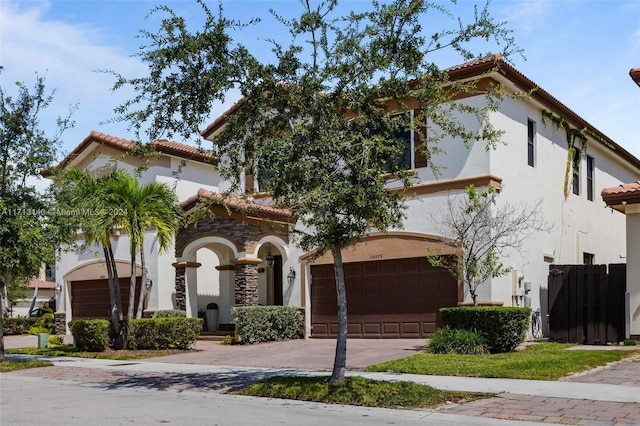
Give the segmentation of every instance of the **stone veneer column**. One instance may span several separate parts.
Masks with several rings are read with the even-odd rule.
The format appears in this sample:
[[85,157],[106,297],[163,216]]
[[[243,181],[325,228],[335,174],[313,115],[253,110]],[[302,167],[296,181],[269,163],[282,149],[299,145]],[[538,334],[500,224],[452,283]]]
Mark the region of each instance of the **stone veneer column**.
[[54,315],[54,331],[56,335],[66,335],[66,312],[55,312]]
[[185,266],[177,266],[174,263],[175,271],[175,288],[176,296],[175,294],[176,306],[176,310],[186,310],[186,289]]
[[237,259],[235,266],[234,288],[235,290],[235,306],[258,306],[258,265],[263,261],[260,259]]
[[175,278],[176,304],[176,309],[186,311],[186,268],[197,268],[201,266],[201,264],[196,262],[188,262],[184,261],[171,264],[176,270]]

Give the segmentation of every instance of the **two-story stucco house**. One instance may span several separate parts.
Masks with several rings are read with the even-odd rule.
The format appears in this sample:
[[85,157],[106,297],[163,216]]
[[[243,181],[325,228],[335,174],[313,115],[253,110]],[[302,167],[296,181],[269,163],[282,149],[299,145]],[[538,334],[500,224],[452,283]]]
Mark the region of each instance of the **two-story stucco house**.
[[[417,178],[407,197],[407,216],[403,229],[385,233],[372,232],[362,242],[344,251],[349,317],[349,337],[424,337],[435,330],[437,309],[470,301],[468,291],[444,270],[432,267],[425,256],[431,251],[452,252],[443,243],[433,219],[444,213],[449,197],[464,190],[467,185],[500,189],[496,203],[525,201],[531,205],[541,199],[544,218],[554,228],[529,237],[520,253],[512,253],[503,262],[515,272],[489,281],[479,288],[479,299],[486,304],[527,305],[546,313],[549,264],[621,263],[625,257],[625,219],[619,215],[612,215],[599,198],[601,189],[640,180],[640,161],[499,57],[470,63],[449,69],[451,79],[489,79],[506,86],[510,92],[532,91],[529,97],[505,97],[498,111],[488,117],[496,128],[504,130],[504,145],[489,151],[480,143],[467,148],[453,139],[441,144],[447,153],[430,159],[436,164],[446,167],[437,181],[429,164],[414,148],[419,138],[408,132],[407,143],[411,153],[409,166],[415,169]],[[204,218],[177,233],[172,251],[158,255],[150,229],[145,252],[152,286],[148,309],[185,309],[188,316],[195,316],[211,302],[218,304],[220,329],[232,327],[231,306],[252,304],[297,306],[304,309],[306,336],[325,337],[336,335],[337,323],[332,261],[327,255],[316,259],[289,241],[290,230],[296,226],[288,212],[269,206],[269,197],[258,192],[253,177],[245,178],[243,191],[256,194],[251,200],[228,198],[226,207],[220,206],[220,195],[227,187],[215,169],[214,158],[194,148],[173,142],[155,141],[155,146],[161,154],[141,176],[141,182],[156,180],[174,184],[186,215],[191,213],[201,199],[214,201],[215,218]],[[57,276],[63,285],[63,297],[58,299],[57,317],[62,328],[65,321],[86,316],[108,317],[106,275],[99,249],[79,255],[66,253],[57,264]],[[62,163],[93,170],[104,166],[108,158],[125,152],[132,142],[92,132]],[[570,178],[569,191],[565,193],[568,145],[564,129],[557,130],[549,115],[562,118],[574,129],[587,129],[587,154],[578,156],[571,166],[581,172]],[[113,243],[122,280],[129,280],[128,237],[123,234]],[[239,103],[201,132],[209,140],[224,126],[226,115],[241,107]],[[139,160],[133,156],[122,159],[122,167],[133,169]],[[485,102],[480,93],[458,101],[472,103]],[[177,178],[173,175],[182,161],[185,165]],[[497,64],[501,70],[485,74]],[[526,292],[524,282],[532,283]]]

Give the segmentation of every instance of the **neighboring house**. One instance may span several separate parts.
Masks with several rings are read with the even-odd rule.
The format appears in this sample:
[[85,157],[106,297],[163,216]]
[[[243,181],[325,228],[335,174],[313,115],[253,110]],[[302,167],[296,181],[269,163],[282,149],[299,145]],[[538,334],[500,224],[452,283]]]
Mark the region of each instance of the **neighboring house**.
[[11,313],[11,317],[25,317],[29,316],[29,311],[33,302],[33,309],[41,308],[56,295],[56,287],[55,276],[47,275],[47,268],[43,266],[38,277],[30,279],[27,287],[29,291],[27,297],[17,300],[15,304],[12,306]]
[[[636,339],[640,339],[640,180],[631,183],[603,189],[601,195],[606,205],[626,215],[627,279],[627,291],[629,295],[627,320],[628,326],[627,334]],[[640,87],[640,68],[630,69],[630,78]]]
[[[403,229],[384,233],[371,232],[361,243],[344,250],[347,289],[350,337],[424,337],[436,329],[438,308],[470,301],[468,290],[442,270],[431,267],[425,256],[435,251],[453,253],[437,233],[436,221],[444,214],[448,198],[463,191],[471,183],[480,188],[493,187],[500,190],[496,203],[543,201],[544,218],[554,229],[531,236],[520,253],[511,253],[504,263],[514,268],[514,273],[491,280],[478,289],[482,304],[527,305],[547,313],[547,277],[550,264],[621,263],[626,256],[624,218],[612,214],[594,199],[601,189],[640,179],[640,161],[499,57],[500,70],[484,75],[496,65],[493,59],[475,61],[449,70],[452,79],[483,79],[483,84],[494,81],[505,85],[510,92],[533,91],[529,97],[505,97],[499,110],[488,117],[496,128],[504,130],[504,145],[488,152],[481,141],[467,149],[460,141],[450,140],[441,143],[448,154],[433,156],[432,163],[447,167],[437,181],[427,161],[415,149],[420,138],[408,132],[406,141],[411,153],[410,165],[417,173],[416,183],[407,193],[407,217]],[[295,226],[288,212],[269,206],[268,194],[260,193],[257,181],[246,175],[242,190],[254,196],[249,200],[231,197],[223,208],[220,193],[226,189],[210,158],[191,147],[167,141],[155,141],[161,154],[143,174],[141,181],[157,180],[174,183],[186,214],[193,212],[199,200],[213,201],[215,218],[205,218],[178,233],[173,251],[158,256],[150,230],[146,248],[149,276],[153,281],[149,309],[184,308],[193,317],[210,302],[218,304],[220,328],[232,328],[231,307],[235,305],[293,305],[304,309],[306,336],[327,337],[336,335],[337,325],[332,259],[327,255],[316,259],[289,241],[290,226]],[[99,249],[82,255],[65,254],[58,264],[58,276],[64,280],[64,299],[58,304],[58,316],[68,320],[89,315],[88,307],[97,300],[108,299],[105,272]],[[93,132],[63,163],[94,170],[106,165],[106,159],[129,149],[131,142]],[[564,129],[556,130],[549,114],[562,118],[575,129],[587,129],[587,152],[571,164],[581,172],[571,179],[566,199],[564,187],[568,148]],[[127,236],[122,234],[114,245],[121,279],[128,282],[129,259]],[[209,140],[224,126],[226,116],[242,106],[242,100],[201,132]],[[472,103],[485,102],[481,93],[458,101]],[[181,160],[186,163],[177,180],[172,174]],[[126,167],[134,168],[137,156],[123,158]],[[108,318],[108,310],[94,313]],[[531,282],[531,290],[526,292],[524,282]]]

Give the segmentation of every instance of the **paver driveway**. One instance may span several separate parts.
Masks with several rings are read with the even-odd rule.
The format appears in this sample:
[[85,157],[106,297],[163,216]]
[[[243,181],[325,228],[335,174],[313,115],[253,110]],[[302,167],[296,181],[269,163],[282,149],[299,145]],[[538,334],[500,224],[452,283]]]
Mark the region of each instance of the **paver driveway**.
[[[195,351],[187,353],[173,355],[147,360],[157,362],[261,367],[266,368],[291,368],[313,370],[331,370],[334,362],[336,339],[307,339],[249,345],[223,345],[218,341],[198,340],[195,346]],[[413,355],[425,350],[425,339],[350,339],[347,344],[347,369],[361,369],[369,365]]]

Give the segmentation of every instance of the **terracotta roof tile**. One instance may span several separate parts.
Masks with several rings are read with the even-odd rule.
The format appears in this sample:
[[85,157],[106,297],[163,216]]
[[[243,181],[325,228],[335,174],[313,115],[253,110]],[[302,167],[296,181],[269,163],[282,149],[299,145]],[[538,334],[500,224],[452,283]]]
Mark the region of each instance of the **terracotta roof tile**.
[[602,190],[601,195],[606,204],[609,206],[625,204],[640,204],[640,181],[624,184],[622,184],[615,187],[606,188]]
[[247,215],[254,215],[260,218],[268,218],[285,222],[289,222],[292,213],[287,209],[282,209],[272,205],[264,204],[251,200],[235,196],[226,196],[222,194],[204,189],[200,189],[197,194],[189,198],[181,203],[182,208],[186,211],[194,207],[196,203],[202,199],[210,200],[215,204],[224,206]]
[[[40,289],[55,289],[57,283],[44,280],[40,280],[38,287]],[[28,287],[34,289],[35,289],[36,279],[37,278],[31,278],[29,282]]]
[[635,68],[630,70],[629,74],[633,81],[639,86],[640,86],[640,68]]
[[[98,131],[92,130],[89,135],[66,156],[56,167],[63,168],[80,155],[94,142],[98,144],[111,147],[122,151],[126,151],[135,147],[136,143],[130,140],[109,135]],[[215,163],[216,159],[213,152],[189,145],[167,140],[157,140],[151,143],[157,151],[200,162]],[[45,178],[51,175],[49,169],[42,169],[41,173]]]

